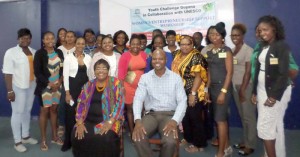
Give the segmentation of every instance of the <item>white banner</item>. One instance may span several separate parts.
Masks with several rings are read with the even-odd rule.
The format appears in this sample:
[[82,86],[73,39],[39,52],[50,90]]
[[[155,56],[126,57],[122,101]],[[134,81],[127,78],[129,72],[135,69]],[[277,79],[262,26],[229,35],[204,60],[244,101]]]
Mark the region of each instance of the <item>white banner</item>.
[[179,34],[186,34],[191,35],[195,32],[199,31],[205,34],[208,27],[216,23],[216,6],[214,1],[209,3],[195,3],[181,4],[163,5],[157,6],[137,7],[130,9],[131,19],[131,33],[142,33],[146,34],[151,40],[151,34],[154,29],[159,29],[165,32],[169,30],[175,30]]

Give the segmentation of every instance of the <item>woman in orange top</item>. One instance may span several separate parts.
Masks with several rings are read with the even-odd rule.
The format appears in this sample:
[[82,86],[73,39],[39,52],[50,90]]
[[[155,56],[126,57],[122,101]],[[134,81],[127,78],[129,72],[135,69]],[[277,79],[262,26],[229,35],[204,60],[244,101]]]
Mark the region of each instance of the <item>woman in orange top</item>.
[[130,46],[129,51],[124,53],[121,57],[119,62],[118,71],[118,78],[123,82],[125,90],[125,103],[127,111],[127,115],[130,132],[131,135],[133,130],[134,125],[133,116],[133,112],[132,108],[133,98],[135,94],[139,80],[142,74],[144,74],[144,70],[146,66],[146,62],[147,54],[143,51],[141,51],[141,42],[139,36],[135,34],[133,34],[130,40]]

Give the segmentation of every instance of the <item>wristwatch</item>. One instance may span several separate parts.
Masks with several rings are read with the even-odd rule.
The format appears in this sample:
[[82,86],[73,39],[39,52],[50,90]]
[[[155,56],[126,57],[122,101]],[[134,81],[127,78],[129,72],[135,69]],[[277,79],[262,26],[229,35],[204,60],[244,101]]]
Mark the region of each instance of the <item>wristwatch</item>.
[[193,91],[192,90],[191,95],[195,96],[196,94],[197,93]]

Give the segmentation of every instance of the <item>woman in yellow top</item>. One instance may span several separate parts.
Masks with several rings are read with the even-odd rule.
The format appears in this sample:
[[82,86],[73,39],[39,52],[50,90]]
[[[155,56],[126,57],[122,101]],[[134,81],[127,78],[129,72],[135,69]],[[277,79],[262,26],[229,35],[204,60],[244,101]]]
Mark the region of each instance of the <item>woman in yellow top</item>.
[[181,76],[183,80],[186,93],[188,96],[188,106],[184,117],[182,121],[184,133],[184,138],[182,141],[182,145],[190,143],[190,145],[184,149],[188,152],[192,153],[204,150],[202,149],[207,146],[206,138],[205,134],[204,125],[204,119],[202,115],[204,102],[204,92],[205,84],[207,81],[207,74],[206,70],[207,64],[204,58],[198,50],[194,48],[193,39],[189,36],[182,36],[180,43],[180,49],[174,53],[174,59],[172,65],[172,71],[173,71]]

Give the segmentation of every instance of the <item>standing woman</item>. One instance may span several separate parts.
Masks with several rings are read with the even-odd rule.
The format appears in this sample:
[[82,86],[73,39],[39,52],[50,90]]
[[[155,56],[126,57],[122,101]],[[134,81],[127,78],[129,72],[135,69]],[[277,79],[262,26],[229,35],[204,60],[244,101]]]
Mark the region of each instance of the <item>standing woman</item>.
[[173,30],[168,30],[166,33],[166,37],[167,45],[163,47],[163,49],[165,52],[172,53],[178,50],[179,48],[178,44],[176,42],[176,32]]
[[[64,129],[65,123],[65,90],[63,86],[61,87],[63,87],[61,91],[61,97],[58,109],[58,119],[59,125],[57,133],[59,137],[62,137],[64,133],[65,127]],[[63,53],[65,59],[69,54],[72,54],[75,50],[75,44],[76,36],[75,32],[71,31],[67,31],[65,40],[66,42],[62,45],[58,47]]]
[[228,121],[227,123],[228,117],[228,113],[229,105],[231,97],[231,81],[233,73],[233,60],[232,53],[230,48],[224,45],[225,36],[226,36],[225,24],[221,22],[216,25],[212,27],[210,31],[209,38],[212,43],[212,49],[207,52],[208,72],[208,80],[207,87],[209,91],[206,95],[206,101],[212,103],[214,112],[214,118],[217,124],[217,131],[219,140],[218,151],[216,157],[228,156],[232,154],[232,149],[229,144]]
[[130,40],[130,48],[128,52],[126,52],[121,56],[119,65],[118,78],[120,79],[124,86],[125,90],[125,106],[126,106],[128,122],[130,131],[130,135],[132,134],[134,126],[133,112],[132,107],[133,100],[138,83],[140,78],[143,73],[144,75],[144,70],[146,66],[146,62],[147,54],[143,51],[141,51],[141,42],[139,36],[135,34],[133,34]]
[[57,48],[59,49],[63,52],[64,58],[68,57],[66,56],[73,53],[75,49],[75,45],[76,35],[74,31],[67,31],[65,39],[65,43]]
[[193,153],[201,151],[207,146],[205,130],[204,125],[204,120],[203,113],[205,93],[204,91],[205,85],[207,81],[207,63],[205,59],[198,50],[194,48],[193,39],[189,36],[182,36],[180,43],[180,50],[174,52],[175,57],[172,65],[172,71],[180,75],[183,80],[185,91],[188,96],[188,106],[186,110],[185,115],[182,121],[183,128],[184,132],[184,138],[181,144],[185,144],[190,143],[190,145],[184,149],[188,152]]
[[104,34],[99,34],[96,38],[96,45],[97,47],[93,50],[92,57],[97,53],[104,51],[102,49],[102,41],[105,36]]
[[[153,69],[152,65],[151,61],[152,63],[152,52],[153,52],[157,49],[163,49],[163,48],[166,44],[166,40],[164,36],[159,34],[157,35],[153,38],[152,44],[153,43],[151,51],[152,51],[147,59],[147,65],[145,70],[145,74],[146,73]],[[166,63],[166,67],[171,70],[172,63],[173,59],[173,54],[171,53],[166,53],[167,62]]]
[[128,36],[125,31],[121,30],[120,30],[116,32],[113,37],[113,41],[115,46],[114,48],[114,52],[118,53],[122,55],[123,53],[128,51],[127,46],[126,48],[126,44],[129,40]]
[[234,148],[240,149],[238,154],[244,155],[248,155],[254,152],[257,140],[256,121],[256,106],[251,103],[251,93],[252,83],[250,83],[251,68],[250,61],[253,49],[247,45],[244,41],[244,36],[246,32],[246,25],[238,23],[232,27],[231,34],[231,40],[235,46],[232,50],[233,52],[233,56],[234,74],[232,79],[233,85],[233,94],[236,106],[237,106],[238,110],[241,120],[243,128],[243,132],[242,141],[239,143],[234,145]]
[[57,39],[55,47],[57,48],[62,45],[65,44],[66,41],[65,40],[66,35],[67,31],[65,28],[59,28],[57,34]]
[[75,51],[67,57],[66,58],[64,62],[63,77],[64,75],[64,84],[66,95],[66,100],[65,98],[66,104],[66,108],[65,113],[66,117],[65,126],[65,138],[64,143],[61,149],[62,151],[66,151],[70,149],[71,147],[71,136],[72,130],[75,124],[76,123],[75,118],[77,103],[77,99],[80,93],[82,87],[88,80],[87,72],[87,68],[90,66],[91,58],[90,56],[84,53],[85,42],[85,38],[79,37],[81,38],[77,38],[75,46]]
[[30,143],[28,144],[37,144],[37,139],[31,138],[29,133],[30,127],[30,123],[31,111],[34,99],[34,90],[36,86],[34,74],[33,63],[33,58],[35,54],[35,50],[28,46],[30,45],[32,36],[30,30],[26,28],[18,29],[18,46],[8,49],[5,54],[3,62],[3,73],[5,77],[5,80],[7,92],[7,97],[8,101],[10,101],[12,109],[11,122],[12,131],[15,143],[14,148],[19,152],[24,152],[28,149],[22,144]]
[[41,49],[37,51],[34,57],[34,72],[36,79],[37,85],[35,91],[35,95],[39,98],[41,107],[39,120],[41,133],[41,143],[40,147],[42,151],[48,150],[48,146],[46,142],[46,137],[47,123],[49,115],[50,114],[51,129],[52,133],[52,138],[51,143],[55,143],[59,145],[63,145],[63,141],[57,136],[57,108],[61,95],[60,91],[63,78],[62,76],[63,70],[63,62],[64,58],[61,50],[54,48],[55,38],[53,33],[48,31],[43,34],[43,40],[42,38],[43,46]]
[[121,54],[113,52],[113,39],[109,36],[105,36],[102,40],[102,52],[96,53],[93,57],[90,66],[88,70],[88,74],[89,80],[92,80],[96,78],[94,71],[94,64],[100,59],[104,59],[109,63],[110,67],[109,73],[108,75],[113,77],[117,77],[118,75],[118,68],[119,60],[121,56]]
[[262,40],[260,49],[256,58],[255,76],[254,79],[253,88],[252,103],[257,104],[258,112],[258,119],[257,124],[258,136],[263,140],[266,151],[268,157],[286,157],[284,135],[284,125],[283,120],[288,103],[291,97],[291,87],[289,79],[289,57],[290,51],[289,46],[284,42],[285,37],[284,28],[281,22],[277,17],[271,16],[263,16],[258,21],[258,25],[259,35]]

